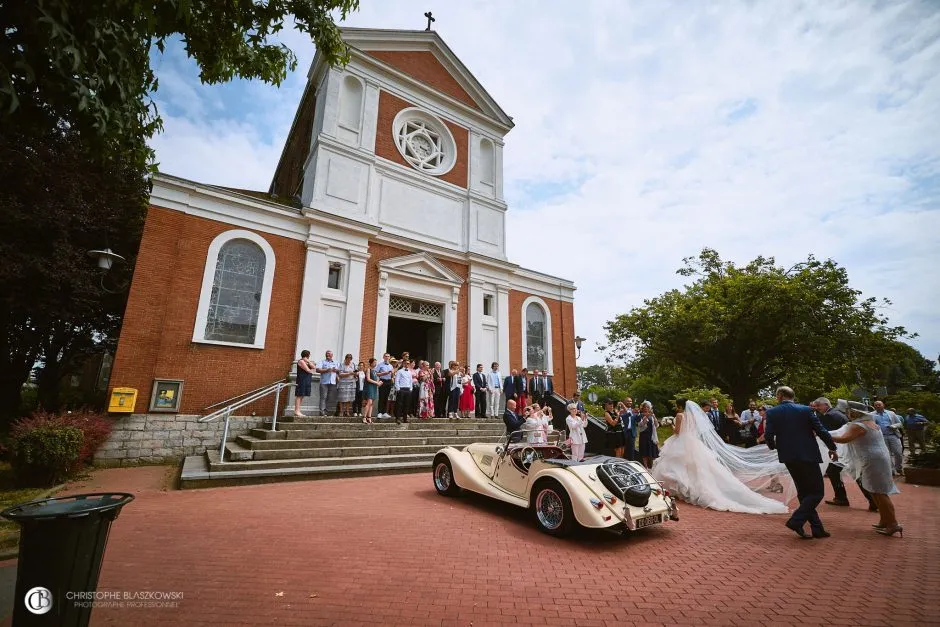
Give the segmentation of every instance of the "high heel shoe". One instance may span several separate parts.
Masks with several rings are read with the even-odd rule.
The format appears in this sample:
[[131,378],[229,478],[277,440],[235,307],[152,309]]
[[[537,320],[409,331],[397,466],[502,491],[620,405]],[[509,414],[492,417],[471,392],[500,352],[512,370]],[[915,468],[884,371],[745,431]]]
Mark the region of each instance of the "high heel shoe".
[[891,527],[879,528],[874,529],[876,532],[882,535],[888,536],[892,536],[897,532],[903,539],[903,528],[899,523]]
[[886,527],[882,525],[878,524],[872,524],[871,526],[875,529],[885,529]]

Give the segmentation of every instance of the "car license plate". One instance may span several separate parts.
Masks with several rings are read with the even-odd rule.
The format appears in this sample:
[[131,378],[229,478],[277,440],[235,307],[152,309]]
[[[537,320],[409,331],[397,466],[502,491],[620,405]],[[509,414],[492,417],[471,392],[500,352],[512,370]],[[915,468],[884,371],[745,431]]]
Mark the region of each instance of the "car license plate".
[[637,519],[635,522],[635,528],[638,529],[643,528],[657,524],[662,521],[660,515],[654,515]]

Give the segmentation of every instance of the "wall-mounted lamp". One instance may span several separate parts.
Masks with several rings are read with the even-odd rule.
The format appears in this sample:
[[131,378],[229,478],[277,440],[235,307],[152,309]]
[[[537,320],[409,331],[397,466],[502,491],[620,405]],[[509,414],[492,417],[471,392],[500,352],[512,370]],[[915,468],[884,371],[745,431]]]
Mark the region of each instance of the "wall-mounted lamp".
[[575,344],[578,352],[576,358],[580,358],[580,352],[582,347],[582,343],[588,339],[577,335],[574,339]]
[[87,252],[89,256],[97,259],[98,267],[106,271],[111,269],[115,261],[125,261],[125,258],[113,252],[110,248],[107,248],[102,250],[92,250]]

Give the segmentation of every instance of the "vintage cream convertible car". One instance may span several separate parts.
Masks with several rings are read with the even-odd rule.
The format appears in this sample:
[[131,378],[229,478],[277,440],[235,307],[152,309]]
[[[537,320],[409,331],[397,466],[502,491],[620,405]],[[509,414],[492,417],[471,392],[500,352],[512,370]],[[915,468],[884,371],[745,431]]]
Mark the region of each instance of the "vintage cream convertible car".
[[678,519],[675,501],[641,464],[613,457],[597,456],[582,462],[569,459],[561,447],[564,432],[550,434],[545,443],[528,442],[524,432],[517,432],[492,444],[476,443],[463,448],[447,447],[437,453],[433,462],[433,483],[441,495],[455,496],[465,489],[531,510],[539,527],[548,534],[562,536],[571,532],[577,524],[590,528],[613,528],[624,533]]

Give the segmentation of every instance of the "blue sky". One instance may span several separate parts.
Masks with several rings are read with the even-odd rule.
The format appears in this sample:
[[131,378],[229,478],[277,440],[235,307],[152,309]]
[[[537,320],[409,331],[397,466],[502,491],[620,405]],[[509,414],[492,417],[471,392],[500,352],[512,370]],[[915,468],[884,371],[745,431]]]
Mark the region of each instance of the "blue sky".
[[[362,10],[345,23],[362,27],[424,29],[424,11],[434,11],[435,29],[516,122],[504,148],[509,257],[519,264],[576,281],[576,331],[589,339],[580,363],[599,363],[604,321],[684,282],[675,272],[683,258],[711,245],[725,258],[742,264],[758,255],[772,256],[786,266],[813,254],[834,259],[847,268],[852,285],[867,295],[891,298],[890,320],[920,334],[912,343],[930,358],[940,353],[940,127],[940,7],[932,0],[901,2],[754,3],[622,2],[472,2],[364,0]],[[284,40],[299,56],[299,66],[280,88],[244,80],[223,86],[202,86],[196,68],[177,45],[154,60],[160,82],[157,100],[167,128],[152,141],[163,171],[204,182],[266,190],[297,106],[315,49],[301,34],[289,32]]]

